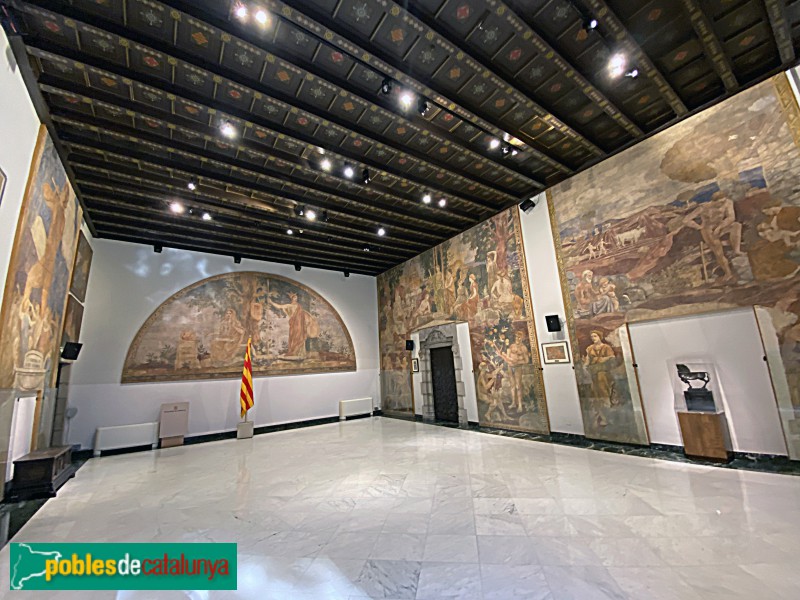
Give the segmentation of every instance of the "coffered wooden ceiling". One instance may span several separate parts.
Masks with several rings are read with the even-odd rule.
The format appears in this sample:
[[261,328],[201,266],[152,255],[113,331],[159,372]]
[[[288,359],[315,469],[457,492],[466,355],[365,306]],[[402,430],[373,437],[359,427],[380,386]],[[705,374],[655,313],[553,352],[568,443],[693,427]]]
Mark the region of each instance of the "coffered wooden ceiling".
[[[508,0],[419,0],[397,3],[386,0],[233,1],[229,0],[40,0],[25,2],[3,2],[5,27],[41,117],[53,133],[94,232],[100,237],[369,274],[387,269],[714,102],[795,64],[800,34],[800,0]],[[299,214],[301,207],[319,214],[314,222]],[[225,123],[236,130],[233,139],[220,134]],[[182,215],[168,210],[175,201],[187,208]],[[409,91],[415,97],[404,109],[400,97]],[[609,68],[616,56],[620,63],[616,75]],[[342,175],[346,165],[353,168],[352,180]]]

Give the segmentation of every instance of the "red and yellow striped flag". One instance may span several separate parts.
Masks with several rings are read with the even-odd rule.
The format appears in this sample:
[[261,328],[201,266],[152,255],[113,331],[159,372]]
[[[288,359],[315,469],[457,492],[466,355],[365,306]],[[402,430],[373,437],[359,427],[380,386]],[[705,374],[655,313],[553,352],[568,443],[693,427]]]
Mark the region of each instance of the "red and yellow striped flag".
[[248,338],[247,348],[244,361],[240,394],[241,416],[244,419],[248,410],[254,406],[253,392],[251,354],[251,338]]

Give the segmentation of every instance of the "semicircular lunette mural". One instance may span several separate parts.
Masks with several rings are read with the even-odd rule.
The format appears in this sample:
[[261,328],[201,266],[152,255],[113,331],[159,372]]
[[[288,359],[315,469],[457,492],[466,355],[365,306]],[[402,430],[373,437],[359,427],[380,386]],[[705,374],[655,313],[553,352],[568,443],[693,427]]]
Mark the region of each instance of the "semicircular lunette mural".
[[262,376],[354,371],[357,365],[351,337],[338,312],[319,294],[304,285],[276,275],[254,272],[237,272],[210,277],[182,289],[159,306],[140,328],[129,349],[122,372],[122,383],[153,382],[240,377],[248,336],[252,337],[253,374]]

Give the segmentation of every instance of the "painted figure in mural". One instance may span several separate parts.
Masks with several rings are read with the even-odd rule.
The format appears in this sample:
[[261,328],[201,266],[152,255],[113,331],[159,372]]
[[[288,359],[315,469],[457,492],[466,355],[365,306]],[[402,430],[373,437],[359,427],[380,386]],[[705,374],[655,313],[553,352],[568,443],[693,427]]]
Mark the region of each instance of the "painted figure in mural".
[[495,394],[495,387],[497,374],[497,370],[491,369],[486,361],[480,361],[477,383],[478,389],[478,398],[489,403],[489,407],[485,415],[485,419],[490,422],[502,420],[509,420],[501,394]]
[[736,219],[733,201],[717,192],[709,202],[702,203],[685,217],[683,222],[687,227],[700,231],[703,240],[710,248],[718,264],[725,274],[724,281],[731,281],[735,279],[729,262],[724,252],[722,236],[728,236],[732,252],[737,256],[743,255],[741,248],[742,226]]
[[593,271],[589,270],[584,270],[581,276],[581,279],[575,288],[575,295],[577,304],[580,311],[585,312],[589,312],[596,298],[596,291],[593,282]]
[[604,415],[605,410],[616,403],[614,396],[614,379],[611,371],[615,357],[614,350],[609,344],[605,343],[603,333],[597,329],[590,333],[592,343],[587,347],[584,362],[591,376],[591,387],[596,413],[596,425],[602,427],[608,424]]
[[600,279],[595,299],[591,306],[592,314],[596,315],[600,314],[617,312],[619,309],[619,303],[615,291],[616,287],[606,276]]
[[479,295],[479,288],[476,275],[474,273],[469,275],[468,284],[468,297],[465,304],[465,308],[464,312],[466,320],[470,322],[474,321],[478,311],[480,298]]
[[491,290],[491,295],[495,305],[505,312],[509,312],[513,311],[514,294],[511,280],[506,270],[503,270],[498,273],[498,277],[494,285]]
[[497,278],[497,263],[496,261],[497,253],[495,250],[487,251],[486,260],[486,268],[488,283],[488,289],[492,289]]
[[244,327],[233,309],[230,308],[225,311],[224,315],[217,328],[216,334],[210,345],[211,357],[213,361],[220,362],[225,362],[232,355],[238,352],[239,347],[243,345],[245,341],[246,332]]
[[524,341],[525,333],[520,330],[516,331],[514,340],[509,346],[506,352],[492,341],[489,342],[496,352],[506,363],[509,368],[511,376],[512,407],[521,412],[524,410],[523,403],[525,389],[523,383],[523,377],[524,367],[530,363],[531,355],[529,350]]
[[289,323],[289,333],[288,344],[285,356],[304,358],[306,357],[307,349],[307,341],[311,338],[316,338],[319,333],[319,327],[314,317],[304,309],[298,300],[298,294],[291,292],[289,295],[290,302],[283,304],[276,303],[270,298],[269,303],[272,307],[282,312],[288,317]]

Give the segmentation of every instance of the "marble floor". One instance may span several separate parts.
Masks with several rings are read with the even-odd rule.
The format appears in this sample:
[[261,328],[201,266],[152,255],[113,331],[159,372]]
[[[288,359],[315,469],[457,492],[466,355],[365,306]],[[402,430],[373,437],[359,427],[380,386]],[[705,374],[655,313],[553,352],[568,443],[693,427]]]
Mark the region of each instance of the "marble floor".
[[[800,599],[800,478],[661,461],[503,437],[386,418],[375,418],[192,446],[90,460],[67,485],[28,522],[12,541],[238,542],[239,559],[238,592],[100,592],[26,593],[25,598],[210,599],[423,599],[462,598],[554,600],[631,599],[641,600]],[[0,552],[0,594],[9,594],[8,546]]]

